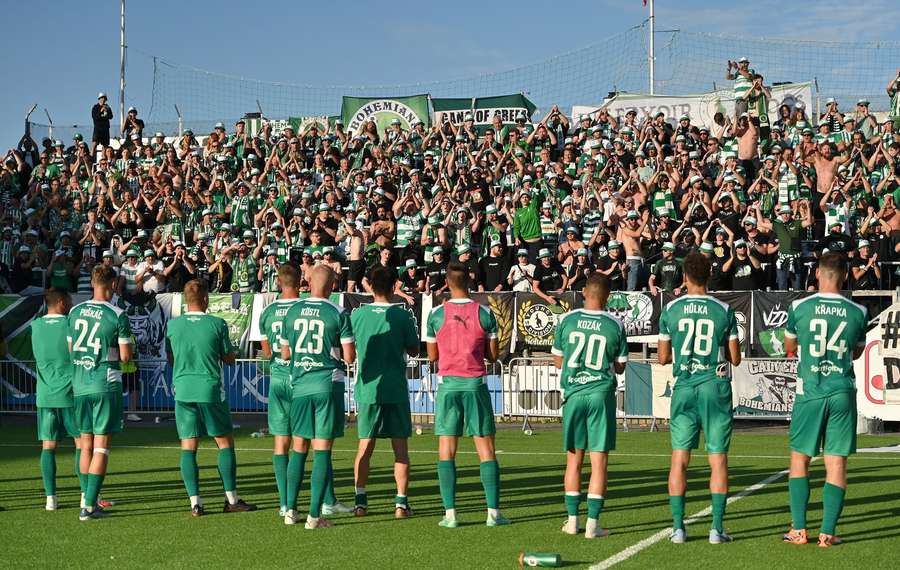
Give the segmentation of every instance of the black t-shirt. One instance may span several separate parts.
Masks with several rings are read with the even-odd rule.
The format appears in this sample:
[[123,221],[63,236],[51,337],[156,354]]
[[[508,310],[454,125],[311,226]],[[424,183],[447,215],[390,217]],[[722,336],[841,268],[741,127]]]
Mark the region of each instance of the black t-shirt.
[[732,289],[736,291],[749,291],[758,288],[758,271],[753,266],[748,256],[742,260],[735,256],[733,259],[731,270],[732,280]]
[[497,257],[489,256],[482,259],[478,265],[478,283],[487,291],[492,291],[499,285],[504,284],[510,269],[507,257]]
[[574,263],[569,266],[567,270],[567,275],[569,278],[569,282],[568,286],[571,291],[583,291],[587,279],[595,270],[593,266],[589,261],[583,265],[581,265]]
[[418,286],[420,281],[424,279],[422,273],[417,269],[411,276],[408,270],[403,270],[399,277],[402,289],[407,293],[411,293],[418,292]]
[[625,262],[623,258],[615,259],[607,255],[599,258],[596,265],[597,271],[606,271],[615,264],[618,267],[608,275],[611,290],[625,290],[625,280],[622,271]]
[[558,290],[562,287],[563,279],[563,271],[560,265],[555,261],[551,261],[550,267],[545,267],[540,261],[536,266],[534,276],[534,280],[538,281],[541,290],[545,293]]
[[710,265],[710,274],[708,282],[708,289],[712,291],[719,291],[726,290],[731,288],[731,283],[730,274],[724,271],[723,267],[728,258],[730,250],[727,245],[722,246],[714,246],[714,253],[709,257]]
[[427,265],[426,270],[427,277],[429,278],[429,285],[432,292],[442,288],[446,282],[447,262],[432,262]]
[[670,259],[661,259],[655,264],[652,272],[655,277],[655,285],[659,288],[671,292],[677,287],[681,285],[683,280],[681,265],[674,257]]
[[820,252],[826,248],[831,251],[846,253],[851,249],[852,239],[850,236],[842,233],[829,233],[820,240],[816,249]]
[[[872,290],[878,288],[878,279],[875,274],[874,267],[869,267],[859,278],[854,280],[854,289],[861,290]],[[857,256],[850,263],[851,268],[859,270],[858,269],[866,268],[871,258],[864,259]]]

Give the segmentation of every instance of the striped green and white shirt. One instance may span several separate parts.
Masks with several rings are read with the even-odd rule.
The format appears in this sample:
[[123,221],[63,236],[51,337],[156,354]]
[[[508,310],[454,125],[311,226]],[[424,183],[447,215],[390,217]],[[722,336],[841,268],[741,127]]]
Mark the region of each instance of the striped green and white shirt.
[[734,94],[735,100],[739,100],[744,101],[748,99],[749,93],[752,88],[752,80],[739,73],[735,76],[734,85]]

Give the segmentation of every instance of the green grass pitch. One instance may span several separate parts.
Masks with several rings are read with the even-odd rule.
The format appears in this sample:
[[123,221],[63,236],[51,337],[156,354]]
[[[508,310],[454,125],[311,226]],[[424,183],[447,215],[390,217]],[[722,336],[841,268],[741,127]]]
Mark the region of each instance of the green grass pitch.
[[[71,446],[58,452],[59,511],[45,512],[33,426],[3,424],[0,434],[0,535],[2,567],[253,567],[298,566],[317,568],[514,568],[519,550],[560,553],[567,567],[580,568],[605,560],[670,525],[666,487],[669,449],[667,433],[619,433],[618,450],[611,455],[609,492],[600,524],[613,532],[608,538],[589,540],[559,532],[565,517],[562,483],[564,461],[558,429],[538,427],[531,438],[516,430],[500,430],[497,439],[502,478],[502,510],[514,523],[508,527],[486,529],[482,489],[478,477],[478,462],[471,441],[462,442],[458,459],[458,530],[437,527],[442,512],[436,473],[436,438],[428,432],[411,440],[412,458],[410,500],[416,516],[407,520],[394,520],[392,462],[388,442],[381,442],[373,460],[369,517],[334,516],[335,528],[307,532],[301,525],[285,526],[277,515],[277,496],[271,466],[271,438],[251,439],[249,421],[238,419],[245,426],[237,432],[238,491],[261,508],[256,513],[221,514],[222,496],[211,440],[199,452],[202,491],[209,516],[191,519],[188,500],[180,478],[178,445],[173,424],[129,429],[114,440],[103,496],[118,501],[110,518],[82,523],[77,518],[78,487],[72,471]],[[779,535],[789,527],[787,480],[783,477],[728,507],[726,529],[736,538],[733,544],[714,546],[707,544],[708,517],[688,526],[689,542],[679,547],[660,540],[615,568],[689,567],[694,568],[840,568],[891,567],[900,552],[900,454],[857,454],[849,462],[849,492],[838,530],[846,544],[828,550],[782,544]],[[787,440],[785,434],[765,435],[737,431],[730,455],[732,495],[787,467]],[[355,432],[336,442],[335,467],[338,498],[352,504]],[[708,506],[706,458],[700,452],[690,468],[687,514],[692,515]],[[809,524],[815,537],[822,515],[821,492],[825,469],[819,460],[813,466]],[[900,436],[860,437],[860,447],[896,444]],[[309,498],[309,464],[299,506],[304,515]]]

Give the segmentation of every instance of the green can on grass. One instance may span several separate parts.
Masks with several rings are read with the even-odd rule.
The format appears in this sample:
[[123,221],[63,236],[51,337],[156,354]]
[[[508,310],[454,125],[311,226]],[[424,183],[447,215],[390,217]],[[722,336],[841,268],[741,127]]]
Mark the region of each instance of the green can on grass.
[[562,559],[560,554],[554,553],[522,552],[518,556],[518,561],[520,568],[531,567],[560,567],[562,563]]

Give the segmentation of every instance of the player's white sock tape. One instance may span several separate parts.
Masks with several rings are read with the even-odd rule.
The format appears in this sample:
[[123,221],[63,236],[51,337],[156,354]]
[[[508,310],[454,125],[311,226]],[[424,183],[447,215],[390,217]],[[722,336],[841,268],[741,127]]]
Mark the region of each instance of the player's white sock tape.
[[237,491],[225,491],[226,498],[230,505],[231,504],[236,504],[238,500],[238,496],[236,492]]
[[93,453],[98,454],[106,455],[108,457],[110,453],[110,450],[106,448],[94,448]]
[[580,492],[576,491],[566,491],[565,494],[567,496],[580,496]]
[[450,520],[455,520],[456,518],[456,512],[455,508],[451,509],[446,509],[445,512],[445,518],[449,519]]
[[191,496],[190,499],[191,506],[192,508],[196,506],[202,506],[202,501],[200,497],[198,496]]
[[499,515],[500,513],[499,509],[495,509],[489,508],[487,510],[489,516],[496,519]]
[[588,499],[603,499],[603,495],[593,494],[588,494]]
[[366,494],[366,488],[364,487],[356,487],[355,490],[355,494]]

